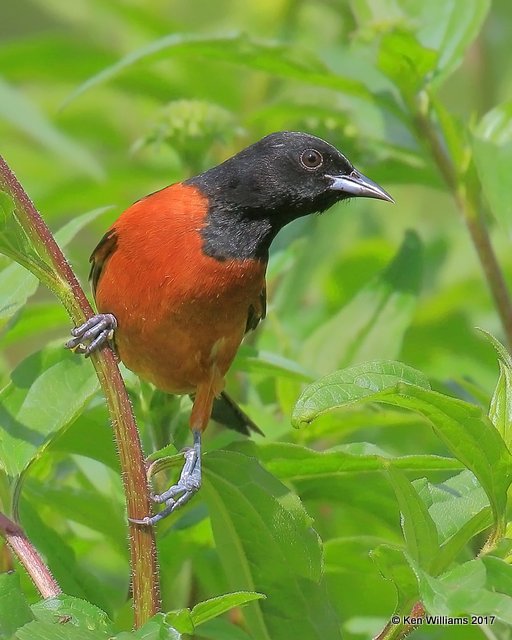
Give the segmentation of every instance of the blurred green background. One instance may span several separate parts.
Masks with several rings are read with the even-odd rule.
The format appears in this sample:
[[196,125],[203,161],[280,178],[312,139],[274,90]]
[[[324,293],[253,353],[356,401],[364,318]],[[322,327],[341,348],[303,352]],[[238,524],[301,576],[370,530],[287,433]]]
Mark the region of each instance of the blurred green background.
[[[469,235],[426,145],[386,101],[398,91],[378,65],[381,35],[392,31],[413,33],[424,46],[440,49],[449,61],[436,89],[439,100],[471,136],[485,113],[511,97],[512,4],[508,1],[431,3],[393,0],[151,1],[53,0],[0,2],[0,149],[53,231],[83,213],[106,207],[66,248],[68,258],[85,287],[90,253],[108,225],[137,198],[203,170],[273,130],[303,130],[323,137],[342,150],[354,164],[392,194],[397,205],[357,200],[288,226],[274,243],[268,276],[269,316],[247,340],[227,384],[270,438],[302,443],[319,450],[346,442],[372,441],[392,454],[447,452],[430,431],[407,413],[366,409],[328,417],[302,432],[291,431],[289,417],[304,381],[349,364],[381,358],[398,359],[427,373],[436,388],[487,404],[499,373],[495,353],[474,330],[477,325],[503,338],[501,326]],[[398,542],[402,538],[393,493],[382,477],[353,474],[330,487],[298,479],[293,486],[304,501],[324,542],[346,535],[343,550],[328,546],[327,566],[332,599],[349,637],[360,638],[393,610],[394,588],[382,579],[366,556],[374,535]],[[59,499],[40,501],[41,516],[53,519],[78,558],[78,564],[121,592],[127,588],[122,547],[122,500],[117,482],[103,467],[78,456],[71,463],[58,447],[35,468],[26,494],[36,500],[41,483],[57,476],[76,493],[108,476],[117,502],[117,555],[88,528],[58,521]],[[164,574],[164,602],[169,609],[215,593],[217,560],[211,556],[211,534],[203,512],[180,526],[193,528],[192,536],[175,530],[162,539],[162,551],[170,570]],[[6,383],[14,366],[52,340],[60,346],[70,330],[66,313],[47,291],[40,288],[26,303],[23,297],[0,312],[1,380]],[[170,423],[177,406],[126,374],[147,450],[164,444],[172,434],[179,449],[186,438],[186,401]],[[501,267],[510,281],[512,258],[506,217],[498,221],[489,215],[487,222]],[[88,429],[109,449],[106,414],[98,398],[73,426],[75,434]],[[105,596],[100,604],[122,616],[122,596]],[[232,434],[211,430],[210,448],[229,443]],[[167,36],[170,40],[136,62],[134,54]],[[123,58],[128,64],[102,81],[98,74]],[[195,569],[171,553],[178,547],[195,558]],[[470,34],[459,47],[453,35],[459,22]],[[453,629],[451,638],[480,638],[478,630],[464,629],[466,636]],[[87,90],[76,92],[89,78],[97,79]],[[86,456],[87,443],[74,448]]]

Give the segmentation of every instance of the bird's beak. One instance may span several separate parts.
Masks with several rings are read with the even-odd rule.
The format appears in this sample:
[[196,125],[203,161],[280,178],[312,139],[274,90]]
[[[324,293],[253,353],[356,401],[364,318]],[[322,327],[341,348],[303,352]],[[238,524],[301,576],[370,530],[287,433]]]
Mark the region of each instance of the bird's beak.
[[355,169],[350,174],[338,176],[325,176],[332,180],[330,189],[345,193],[351,197],[363,197],[379,199],[394,203],[393,198],[381,187],[376,183]]

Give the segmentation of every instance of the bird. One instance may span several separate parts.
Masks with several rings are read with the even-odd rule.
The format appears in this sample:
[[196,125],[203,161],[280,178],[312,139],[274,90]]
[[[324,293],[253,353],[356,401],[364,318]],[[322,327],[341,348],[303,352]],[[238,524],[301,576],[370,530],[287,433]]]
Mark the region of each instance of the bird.
[[216,166],[198,175],[170,185],[139,200],[122,213],[107,231],[92,253],[90,279],[98,313],[73,330],[67,347],[86,356],[110,343],[126,367],[161,390],[173,394],[190,394],[193,400],[189,423],[193,436],[193,446],[184,451],[185,461],[177,483],[161,494],[152,495],[153,502],[165,505],[163,510],[135,522],[151,527],[189,501],[201,487],[201,437],[212,416],[224,409],[235,419],[235,428],[247,433],[258,428],[223,391],[225,376],[246,333],[255,329],[266,314],[266,294],[265,277],[270,245],[279,231],[291,221],[313,213],[321,213],[339,201],[360,197],[395,202],[384,189],[357,170],[339,150],[325,140],[305,132],[281,131],[267,135]]

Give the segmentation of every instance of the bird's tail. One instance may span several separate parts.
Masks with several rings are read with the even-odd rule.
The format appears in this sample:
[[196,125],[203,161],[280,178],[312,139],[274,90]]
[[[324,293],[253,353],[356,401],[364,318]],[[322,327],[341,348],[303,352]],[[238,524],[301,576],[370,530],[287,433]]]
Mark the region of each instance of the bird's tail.
[[251,431],[264,435],[260,429],[242,409],[237,404],[227,393],[223,392],[214,400],[211,418],[226,427],[237,431],[245,435],[250,435]]

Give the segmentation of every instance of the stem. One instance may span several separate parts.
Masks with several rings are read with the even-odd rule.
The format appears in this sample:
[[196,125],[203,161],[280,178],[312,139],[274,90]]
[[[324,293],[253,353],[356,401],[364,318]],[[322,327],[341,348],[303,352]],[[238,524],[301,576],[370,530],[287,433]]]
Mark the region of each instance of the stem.
[[[390,620],[383,629],[373,640],[401,640],[411,633],[418,625],[407,622],[400,622],[393,624]],[[412,608],[410,613],[407,617],[416,619],[424,617],[425,613],[425,610],[421,602],[416,602]],[[406,616],[399,614],[394,615],[403,620]]]
[[54,597],[62,593],[61,589],[53,577],[50,571],[37,551],[27,538],[21,527],[12,521],[4,515],[0,513],[0,533],[5,539],[10,547],[26,570],[43,598],[49,598]]
[[[130,519],[142,519],[150,513],[151,506],[143,454],[137,427],[130,402],[112,349],[105,348],[91,355],[91,359],[106,399],[119,454],[128,515]],[[42,258],[50,264],[61,282],[57,293],[75,325],[80,324],[94,313],[76,277],[46,224],[7,164],[0,155],[0,189],[5,190],[14,201],[19,222]],[[154,529],[129,522],[129,531],[135,628],[139,627],[160,610],[160,593]]]
[[423,109],[417,108],[415,114],[415,124],[421,138],[426,140],[441,175],[450,190],[465,223],[476,251],[502,324],[508,348],[512,350],[512,304],[505,279],[493,248],[483,214],[479,195],[475,189],[469,188],[455,166],[445,147],[434,122]]

